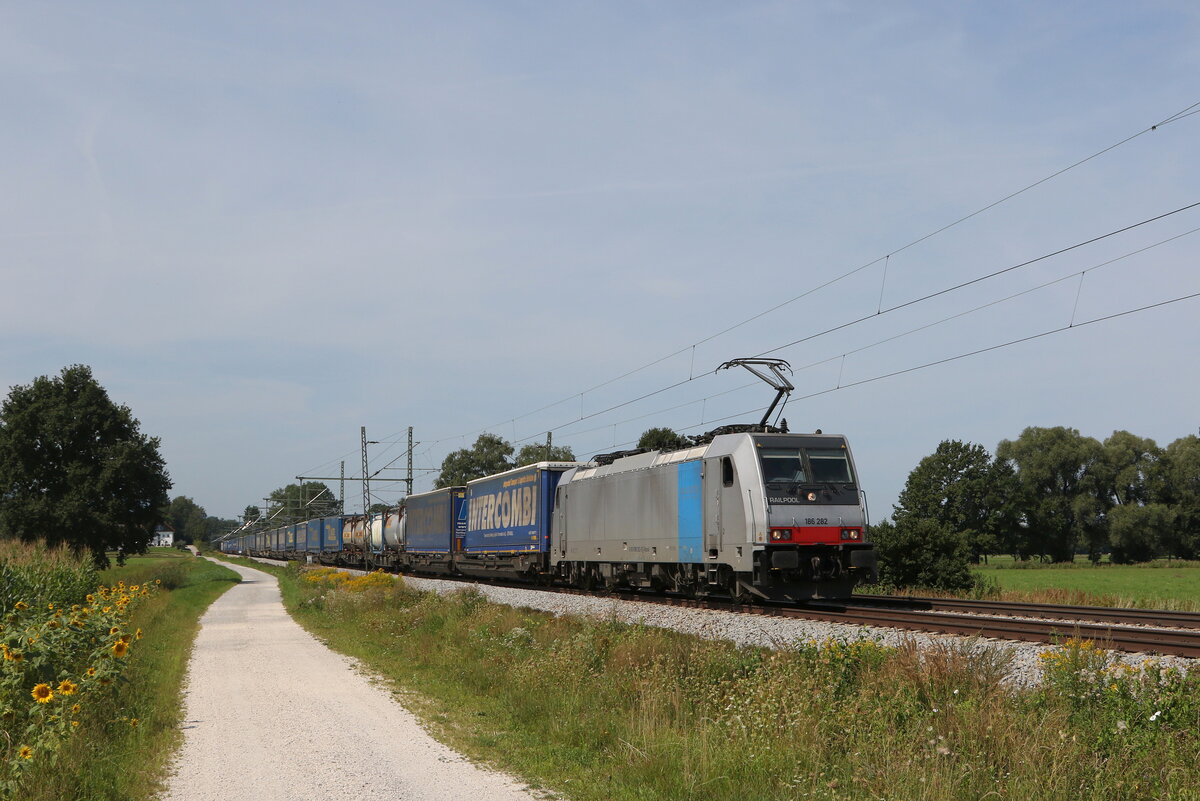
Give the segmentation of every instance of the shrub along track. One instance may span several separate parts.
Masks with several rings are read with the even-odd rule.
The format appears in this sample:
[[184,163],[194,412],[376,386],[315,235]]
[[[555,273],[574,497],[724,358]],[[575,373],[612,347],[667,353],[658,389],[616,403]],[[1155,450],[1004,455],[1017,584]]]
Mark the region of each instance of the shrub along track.
[[[740,604],[717,598],[699,599],[629,590],[607,590],[591,591],[494,579],[486,581],[441,575],[415,576],[421,578],[488,584],[522,589],[611,598],[630,601],[747,614],[809,619],[842,624],[872,626],[940,634],[1053,644],[1072,638],[1091,640],[1099,647],[1118,651],[1200,658],[1200,615],[1186,612],[942,599],[871,596],[855,597],[846,601],[812,601],[801,604]],[[1117,623],[1134,621],[1174,627],[1162,628]],[[261,560],[268,563],[287,564],[278,560]],[[348,568],[337,568],[356,573],[364,572]]]

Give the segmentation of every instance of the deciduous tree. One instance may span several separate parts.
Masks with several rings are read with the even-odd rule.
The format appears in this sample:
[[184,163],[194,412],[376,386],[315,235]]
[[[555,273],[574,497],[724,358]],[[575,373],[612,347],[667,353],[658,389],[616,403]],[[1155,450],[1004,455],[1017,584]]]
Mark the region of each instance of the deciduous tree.
[[501,437],[486,433],[480,435],[470,449],[461,449],[448,454],[443,461],[440,473],[434,485],[439,488],[464,485],[470,480],[505,471],[511,468],[510,460],[514,451],[513,446]]
[[636,447],[651,450],[668,451],[677,450],[688,447],[692,442],[686,437],[667,427],[657,427],[646,430],[639,439]]
[[90,551],[98,565],[108,565],[106,550],[115,549],[121,555],[144,551],[168,501],[169,480],[157,438],[145,436],[128,407],[114,403],[86,365],[75,365],[63,369],[58,377],[39,377],[30,384],[14,386],[0,409],[0,532],[27,540],[45,539],[51,545],[65,542],[78,551]]

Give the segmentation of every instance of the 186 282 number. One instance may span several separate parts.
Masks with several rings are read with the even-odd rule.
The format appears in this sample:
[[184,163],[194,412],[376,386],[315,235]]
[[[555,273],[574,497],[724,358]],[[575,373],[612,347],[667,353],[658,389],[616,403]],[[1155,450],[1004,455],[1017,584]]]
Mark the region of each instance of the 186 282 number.
[[805,518],[805,525],[828,525],[828,519],[826,518]]

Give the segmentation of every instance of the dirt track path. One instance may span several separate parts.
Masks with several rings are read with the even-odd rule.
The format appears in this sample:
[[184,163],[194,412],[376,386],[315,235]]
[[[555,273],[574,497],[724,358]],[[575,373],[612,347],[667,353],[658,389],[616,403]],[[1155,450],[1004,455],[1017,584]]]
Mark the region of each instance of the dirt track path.
[[230,565],[244,580],[227,592],[205,613],[190,664],[190,677],[186,693],[185,740],[166,798],[170,801],[350,801],[361,799],[525,801],[536,798],[510,777],[479,768],[431,738],[390,695],[354,669],[351,660],[329,650],[296,624],[283,609],[275,577],[257,570]]

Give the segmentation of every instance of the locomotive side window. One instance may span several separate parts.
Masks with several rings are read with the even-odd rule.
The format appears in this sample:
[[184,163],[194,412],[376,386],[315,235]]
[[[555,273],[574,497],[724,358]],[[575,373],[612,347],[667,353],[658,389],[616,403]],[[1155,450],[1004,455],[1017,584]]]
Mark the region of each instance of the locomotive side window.
[[760,451],[765,483],[802,483],[806,481],[805,471],[800,451],[796,449],[764,449]]
[[734,480],[734,474],[732,462],[730,457],[722,457],[722,466],[723,486],[728,487],[733,486]]
[[824,483],[853,483],[849,462],[844,451],[839,449],[808,449],[808,455],[814,481]]

